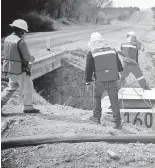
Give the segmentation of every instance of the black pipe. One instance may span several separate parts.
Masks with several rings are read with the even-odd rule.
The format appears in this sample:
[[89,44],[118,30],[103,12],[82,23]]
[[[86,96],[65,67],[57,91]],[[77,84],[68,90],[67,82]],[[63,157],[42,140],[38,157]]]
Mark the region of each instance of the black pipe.
[[144,143],[154,143],[155,145],[155,134],[150,135],[138,134],[129,135],[111,136],[103,135],[85,134],[53,134],[55,135],[50,135],[32,136],[26,136],[14,138],[2,139],[1,142],[1,148],[2,150],[12,148],[28,146],[35,146],[37,145],[51,143],[49,144],[56,143],[61,143],[59,142],[68,143],[72,143],[91,142],[100,142],[102,141],[110,143],[133,143],[137,142]]

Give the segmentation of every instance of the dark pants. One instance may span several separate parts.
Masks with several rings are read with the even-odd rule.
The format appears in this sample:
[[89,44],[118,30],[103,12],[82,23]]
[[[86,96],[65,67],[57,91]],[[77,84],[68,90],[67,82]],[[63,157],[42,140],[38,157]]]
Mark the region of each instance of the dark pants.
[[123,70],[122,75],[123,79],[122,82],[124,86],[126,81],[125,80],[129,75],[131,73],[135,76],[137,80],[141,87],[141,88],[145,89],[149,89],[149,86],[148,86],[144,76],[143,75],[143,74],[138,64],[134,64],[125,62],[123,62],[124,72]]
[[119,105],[118,98],[118,94],[117,81],[113,81],[103,82],[96,81],[95,83],[94,96],[94,108],[95,106],[93,113],[94,116],[97,117],[101,117],[101,110],[102,112],[101,105],[101,100],[103,92],[106,91],[108,92],[109,97],[112,109],[113,116],[114,122],[120,122],[121,120],[120,110]]

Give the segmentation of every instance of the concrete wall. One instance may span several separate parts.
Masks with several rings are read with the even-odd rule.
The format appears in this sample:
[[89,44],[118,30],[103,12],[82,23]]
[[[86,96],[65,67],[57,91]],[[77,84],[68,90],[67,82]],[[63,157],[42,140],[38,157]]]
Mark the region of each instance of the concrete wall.
[[67,105],[78,108],[87,109],[92,109],[93,107],[93,87],[91,87],[91,92],[87,92],[84,79],[85,79],[84,71],[85,67],[85,59],[81,57],[69,53],[63,57],[61,61],[61,67],[39,78],[34,81],[34,85],[40,90],[37,91],[42,91],[41,94],[44,97],[51,103],[54,104],[62,104]]

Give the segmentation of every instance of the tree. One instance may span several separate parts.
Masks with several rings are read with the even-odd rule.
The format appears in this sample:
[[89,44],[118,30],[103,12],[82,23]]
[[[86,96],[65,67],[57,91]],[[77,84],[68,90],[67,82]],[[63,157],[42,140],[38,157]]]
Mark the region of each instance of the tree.
[[155,12],[155,6],[150,9]]
[[106,7],[111,7],[113,5],[113,1],[111,0],[90,0],[90,3],[93,4],[97,7],[105,8]]
[[94,18],[95,19],[95,23],[97,23],[99,19],[98,20],[98,16],[101,10],[102,12],[103,8],[107,8],[112,6],[113,5],[113,1],[111,0],[87,0],[89,4],[88,7],[87,11],[89,14],[89,16],[90,18]]
[[55,15],[56,14],[55,18],[60,18],[61,17],[62,5],[63,3],[67,1],[68,0],[48,0],[48,2],[47,2],[45,7],[46,7],[47,14],[51,14],[50,15],[52,18],[53,14]]
[[38,11],[36,12],[41,13],[44,9],[46,5],[48,2],[48,0],[28,0],[28,5],[29,11]]

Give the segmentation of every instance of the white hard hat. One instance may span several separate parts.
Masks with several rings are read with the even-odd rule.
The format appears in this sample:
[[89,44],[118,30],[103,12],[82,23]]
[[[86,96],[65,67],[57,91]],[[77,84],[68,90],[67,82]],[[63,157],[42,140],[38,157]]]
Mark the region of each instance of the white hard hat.
[[91,34],[90,41],[103,40],[103,38],[101,34],[97,32],[95,32]]
[[136,36],[135,32],[131,31],[127,34],[127,38],[128,36],[132,36],[136,37]]
[[97,48],[102,48],[105,44],[105,40],[104,40],[102,35],[100,33],[96,32],[95,32],[91,34],[90,41],[88,42],[88,46],[91,50]]
[[12,24],[9,24],[10,26],[19,28],[26,31],[27,33],[28,31],[28,27],[27,22],[21,19],[19,19],[15,20]]

